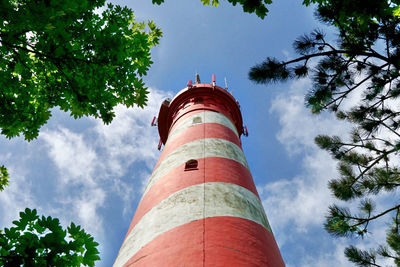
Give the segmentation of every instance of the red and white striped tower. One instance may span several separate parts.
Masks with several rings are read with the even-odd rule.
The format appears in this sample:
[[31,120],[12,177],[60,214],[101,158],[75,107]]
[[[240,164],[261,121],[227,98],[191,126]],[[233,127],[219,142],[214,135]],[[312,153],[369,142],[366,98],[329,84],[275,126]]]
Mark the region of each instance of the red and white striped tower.
[[171,102],[167,100],[162,103],[158,118],[158,128],[161,140],[165,146],[150,178],[144,193],[115,262],[114,266],[259,266],[279,267],[284,265],[250,172],[248,164],[241,147],[240,135],[243,131],[242,120],[239,104],[228,91],[215,85],[214,74],[212,84],[200,83],[198,75],[196,85],[189,81],[188,86],[177,94]]

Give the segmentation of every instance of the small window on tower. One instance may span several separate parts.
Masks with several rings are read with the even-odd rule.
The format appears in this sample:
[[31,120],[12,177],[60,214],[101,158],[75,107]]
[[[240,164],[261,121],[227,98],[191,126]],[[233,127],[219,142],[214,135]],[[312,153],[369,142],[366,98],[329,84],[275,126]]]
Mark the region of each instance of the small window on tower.
[[198,104],[203,102],[203,98],[199,97],[198,97],[194,99],[194,104]]
[[197,160],[192,159],[192,160],[187,161],[185,165],[185,171],[195,170],[199,169],[196,167],[198,167],[198,163]]
[[193,118],[193,122],[191,123],[195,124],[202,123],[202,118],[199,116],[197,116]]

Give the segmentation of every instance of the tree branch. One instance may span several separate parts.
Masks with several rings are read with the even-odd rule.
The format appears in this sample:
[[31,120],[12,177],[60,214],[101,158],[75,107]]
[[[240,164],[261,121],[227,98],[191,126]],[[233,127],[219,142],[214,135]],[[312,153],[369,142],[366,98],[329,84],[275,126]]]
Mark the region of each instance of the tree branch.
[[400,205],[398,205],[394,207],[378,214],[372,217],[367,218],[349,217],[349,219],[351,219],[355,220],[360,221],[360,222],[351,226],[355,227],[361,225],[367,222],[378,218],[390,212],[400,208]]
[[[304,60],[308,60],[308,59],[316,57],[333,55],[338,54],[354,54],[354,51],[348,50],[336,50],[332,51],[328,51],[317,53],[307,55],[288,61],[282,63],[282,66],[286,66],[286,65]],[[390,63],[390,59],[381,55],[377,53],[361,52],[360,52],[356,54],[363,56],[374,57],[382,60],[386,62]]]

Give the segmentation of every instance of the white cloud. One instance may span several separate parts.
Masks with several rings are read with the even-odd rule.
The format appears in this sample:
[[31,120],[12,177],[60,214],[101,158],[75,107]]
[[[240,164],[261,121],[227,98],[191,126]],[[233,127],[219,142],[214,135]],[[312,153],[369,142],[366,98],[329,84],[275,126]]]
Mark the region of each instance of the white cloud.
[[[293,266],[304,267],[313,267],[318,266],[331,267],[335,267],[339,266],[344,267],[349,266],[353,267],[355,265],[348,261],[343,252],[346,246],[344,243],[337,240],[332,242],[332,250],[322,254],[317,257],[314,257],[306,255],[305,257],[301,258],[300,262]],[[289,265],[286,267],[293,267]]]
[[61,127],[55,131],[47,131],[42,133],[40,137],[46,143],[49,148],[48,152],[51,158],[55,163],[62,178],[58,180],[61,182],[60,186],[64,186],[68,183],[91,185],[95,183],[93,180],[93,173],[97,160],[97,156],[93,148],[88,144],[86,142],[83,135],[77,134],[66,128]]
[[278,114],[281,128],[277,135],[277,139],[283,144],[288,154],[292,156],[297,156],[301,155],[303,170],[300,174],[292,178],[282,177],[282,179],[274,183],[270,183],[260,187],[261,195],[264,196],[263,203],[268,211],[270,219],[274,221],[272,225],[276,228],[284,228],[291,224],[299,232],[303,232],[307,231],[308,227],[322,224],[326,212],[326,208],[332,200],[327,184],[329,180],[337,176],[336,163],[327,152],[320,150],[314,143],[314,138],[319,134],[331,134],[342,135],[349,130],[349,126],[342,122],[338,122],[329,114],[325,114],[317,116],[311,115],[304,104],[304,97],[305,89],[309,85],[306,81],[302,80],[292,84],[290,90],[274,99],[271,108],[271,112]]
[[[272,103],[271,112],[278,115],[281,128],[276,137],[284,146],[288,154],[301,159],[301,171],[294,177],[284,177],[276,182],[258,186],[263,203],[267,211],[275,236],[280,247],[293,245],[306,236],[322,230],[328,205],[336,202],[327,186],[329,180],[339,177],[336,168],[337,163],[327,152],[320,149],[314,144],[314,138],[320,134],[337,135],[347,137],[351,129],[350,125],[342,121],[336,120],[332,114],[326,113],[318,115],[312,115],[304,104],[305,89],[310,86],[306,81],[302,80],[293,83],[290,89],[275,98]],[[338,240],[332,240],[332,245],[325,249],[311,255],[305,252],[299,256],[299,262],[292,266],[354,266],[348,262],[343,253],[345,247],[351,242],[355,243],[365,249],[376,247],[376,242],[384,244],[386,224],[378,223],[369,228],[373,234],[373,239],[357,240],[342,239]],[[352,101],[353,105],[357,100],[358,96],[354,96]],[[352,202],[351,207],[357,206],[357,202]],[[289,267],[294,262],[288,262]],[[378,200],[378,205],[383,201]]]
[[158,139],[158,133],[156,128],[150,126],[153,116],[157,115],[161,104],[164,99],[171,95],[159,92],[153,89],[150,94],[149,100],[145,109],[128,109],[122,106],[118,106],[115,110],[116,116],[110,125],[105,125],[98,120],[94,129],[93,129],[97,136],[97,146],[101,151],[103,155],[108,161],[105,161],[106,171],[113,175],[121,176],[128,171],[126,167],[136,161],[143,161],[149,168],[153,167],[154,160],[158,157],[157,147]]
[[85,139],[85,135],[76,133],[66,128],[58,127],[58,130],[46,131],[41,134],[41,140],[45,143],[48,148],[48,153],[51,159],[54,163],[59,174],[53,176],[56,181],[56,188],[53,188],[58,196],[55,201],[59,205],[52,211],[58,213],[63,221],[73,221],[78,224],[83,226],[84,229],[95,236],[103,237],[102,220],[96,209],[103,206],[106,193],[99,182],[99,177],[95,175],[99,160],[94,148],[91,143]]
[[132,108],[118,106],[114,109],[116,116],[111,124],[105,126],[100,120],[86,119],[88,125],[79,132],[59,125],[53,130],[43,131],[40,138],[48,148],[47,152],[59,174],[55,177],[57,186],[56,192],[59,206],[52,210],[66,221],[72,221],[83,226],[84,229],[93,234],[102,245],[101,251],[105,251],[107,246],[105,236],[107,232],[104,226],[106,219],[101,212],[106,206],[115,205],[109,203],[109,199],[118,196],[122,201],[118,206],[121,215],[131,215],[133,201],[140,196],[143,181],[147,179],[159,153],[157,149],[158,135],[157,129],[149,126],[153,116],[158,114],[159,107],[167,95],[152,88],[150,92],[148,104],[144,109]]
[[18,170],[17,166],[13,165],[7,164],[8,171],[12,174],[9,184],[4,191],[0,192],[0,201],[1,205],[0,210],[0,225],[3,225],[9,227],[11,226],[11,222],[19,218],[19,212],[25,210],[26,207],[35,208],[36,206],[32,191],[32,181],[30,181],[22,174]]
[[314,143],[314,139],[318,134],[342,135],[350,130],[350,126],[341,121],[336,120],[332,114],[328,113],[324,113],[317,115],[312,115],[309,110],[305,107],[305,102],[304,97],[306,90],[310,87],[310,83],[306,80],[300,80],[293,83],[289,91],[281,94],[273,100],[271,108],[272,113],[278,114],[281,127],[281,129],[277,135],[277,139],[284,145],[289,154],[298,153],[303,153],[308,151],[312,151],[317,147]]
[[[81,226],[100,243],[101,258],[116,249],[115,244],[109,244],[110,238],[115,242],[115,238],[108,235],[114,233],[105,227],[110,224],[110,214],[122,221],[126,221],[127,228],[134,209],[133,205],[140,197],[146,182],[159,155],[158,147],[158,128],[150,126],[153,116],[157,115],[162,102],[166,97],[171,97],[171,93],[164,93],[151,88],[147,105],[144,109],[119,107],[115,108],[116,117],[110,125],[104,125],[101,121],[90,118],[84,118],[72,123],[67,114],[55,112],[54,118],[42,129],[38,140],[28,143],[18,138],[11,141],[0,139],[0,163],[6,165],[11,175],[10,185],[0,195],[0,228],[11,226],[12,221],[18,219],[18,213],[27,207],[39,209],[37,214],[58,217],[65,228],[71,221]],[[122,226],[118,225],[116,231]]]
[[96,189],[85,190],[82,195],[70,201],[73,206],[73,210],[78,214],[79,221],[85,226],[85,229],[89,229],[95,233],[101,233],[102,236],[105,229],[102,229],[103,217],[99,215],[97,211],[98,207],[103,206],[106,196],[106,194],[104,190],[100,188],[94,188]]
[[[299,232],[306,232],[308,227],[322,224],[326,212],[326,208],[331,202],[330,192],[327,187],[327,180],[335,175],[336,171],[336,165],[329,159],[329,155],[323,151],[319,151],[312,155],[306,156],[303,160],[303,164],[309,166],[307,170],[302,174],[291,179],[283,179],[273,183],[267,184],[260,188],[260,192],[263,197],[263,204],[268,212],[268,216],[272,222],[273,228],[276,229],[285,228],[289,226]],[[276,230],[277,233],[282,232]]]
[[290,60],[291,59],[289,51],[285,49],[284,49],[281,51],[285,58],[285,60]]

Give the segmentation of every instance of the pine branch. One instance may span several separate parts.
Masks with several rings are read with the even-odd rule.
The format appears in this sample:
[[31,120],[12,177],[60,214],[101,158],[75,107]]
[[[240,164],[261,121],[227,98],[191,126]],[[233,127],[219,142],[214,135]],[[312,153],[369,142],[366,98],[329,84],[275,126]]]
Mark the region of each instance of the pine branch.
[[359,222],[350,226],[355,227],[356,227],[368,222],[376,219],[390,212],[400,208],[400,205],[398,205],[394,207],[386,210],[372,217],[367,218],[363,218],[350,216],[346,217],[346,218],[354,220],[359,221]]
[[[371,74],[365,78],[358,83],[350,89],[350,88],[344,92],[343,93],[342,95],[332,100],[326,104],[325,103],[324,108],[330,107],[329,106],[337,101],[337,100],[345,98],[346,96],[363,84],[367,81],[376,74]],[[383,68],[388,65],[390,64],[388,63],[386,63],[382,65],[378,68]]]
[[[284,66],[301,61],[306,60],[312,59],[310,58],[325,56],[341,54],[354,54],[354,51],[341,49],[341,50],[326,51],[324,52],[316,53],[303,56],[289,61],[284,62],[280,63]],[[390,63],[390,58],[385,57],[377,53],[362,52],[356,54],[360,56],[365,56],[377,58],[389,63],[385,64],[386,65]]]

